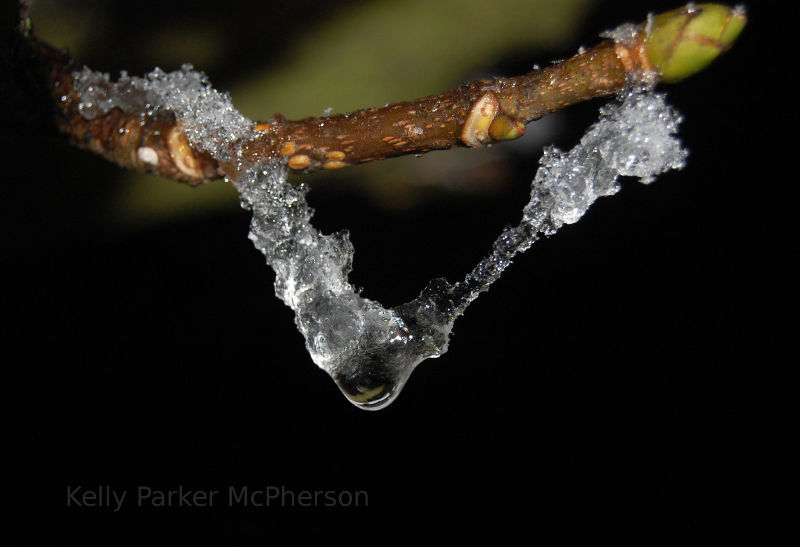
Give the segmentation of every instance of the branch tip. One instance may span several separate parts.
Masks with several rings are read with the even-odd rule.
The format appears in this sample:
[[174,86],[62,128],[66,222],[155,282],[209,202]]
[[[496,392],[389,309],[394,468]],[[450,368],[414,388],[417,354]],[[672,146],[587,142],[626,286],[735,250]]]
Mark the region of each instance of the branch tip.
[[746,25],[747,19],[743,5],[732,8],[717,4],[690,4],[685,7],[658,15],[649,19],[644,42],[644,47],[648,57],[663,81],[669,83],[677,82],[702,70],[722,53],[730,48]]

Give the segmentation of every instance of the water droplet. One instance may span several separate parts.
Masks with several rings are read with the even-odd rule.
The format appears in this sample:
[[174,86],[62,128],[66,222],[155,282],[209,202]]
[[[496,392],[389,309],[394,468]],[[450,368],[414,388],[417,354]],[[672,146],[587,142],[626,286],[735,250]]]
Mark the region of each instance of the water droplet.
[[393,363],[391,359],[383,360],[389,356],[373,355],[365,359],[356,357],[354,362],[339,368],[336,372],[331,371],[331,376],[347,399],[359,408],[367,410],[378,410],[390,405],[399,394],[414,367],[412,363],[403,362]]

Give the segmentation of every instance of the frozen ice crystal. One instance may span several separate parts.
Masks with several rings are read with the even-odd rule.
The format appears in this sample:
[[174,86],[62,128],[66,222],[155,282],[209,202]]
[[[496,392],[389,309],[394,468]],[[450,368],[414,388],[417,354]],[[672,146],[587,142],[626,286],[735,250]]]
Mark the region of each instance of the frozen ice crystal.
[[604,38],[609,38],[613,40],[627,45],[633,43],[640,34],[640,25],[631,23],[625,23],[613,29],[600,33],[600,36]]
[[[617,193],[619,175],[637,177],[645,184],[666,170],[683,167],[687,153],[674,135],[681,119],[660,95],[648,90],[628,89],[600,111],[600,118],[568,153],[552,147],[546,149],[531,188],[531,197],[517,226],[505,229],[495,241],[488,255],[460,282],[452,284],[443,279],[432,280],[416,299],[391,309],[361,296],[347,280],[353,263],[353,248],[346,232],[323,235],[310,224],[313,213],[306,200],[307,187],[288,183],[285,158],[274,158],[258,164],[242,166],[240,177],[234,181],[243,206],[253,212],[249,237],[275,272],[275,294],[295,312],[295,321],[313,361],[330,374],[350,401],[363,409],[380,409],[393,401],[416,366],[424,360],[445,354],[454,322],[480,293],[487,290],[510,264],[515,255],[526,250],[542,235],[551,235],[563,225],[576,222],[597,198]],[[191,143],[219,160],[228,159],[252,132],[252,124],[233,107],[228,96],[212,89],[204,75],[185,65],[181,71],[166,73],[158,69],[139,79],[122,74],[117,82],[87,69],[73,74],[83,116],[91,119],[114,108],[147,117],[162,109],[175,113]]]
[[666,104],[664,96],[647,91],[630,89],[621,93],[616,100],[601,109],[599,120],[589,128],[579,143],[566,153],[554,147],[546,148],[531,188],[531,198],[523,210],[523,217],[519,225],[505,229],[495,241],[489,255],[484,258],[463,281],[449,288],[447,292],[456,296],[453,306],[454,315],[462,314],[469,303],[490,286],[510,264],[515,255],[526,250],[542,235],[551,235],[563,225],[576,222],[597,198],[618,192],[617,180],[620,175],[639,177],[640,182],[649,183],[659,174],[670,169],[679,169],[684,166],[687,153],[674,135],[681,119],[677,112]]
[[503,231],[488,254],[462,282],[451,284],[442,278],[432,281],[414,301],[388,310],[378,303],[361,297],[347,281],[354,252],[346,234],[321,235],[310,225],[311,212],[305,200],[305,187],[293,187],[286,182],[287,169],[280,159],[249,171],[237,184],[244,206],[254,211],[250,237],[276,272],[275,293],[296,312],[295,320],[314,362],[330,373],[347,397],[362,409],[382,409],[395,398],[415,367],[422,361],[446,353],[454,321],[480,293],[488,289],[518,253],[527,250],[541,235],[550,235],[563,225],[576,222],[597,198],[618,192],[618,176],[634,176],[648,184],[659,173],[684,166],[686,154],[675,135],[681,117],[665,103],[664,96],[648,92],[629,90],[601,110],[600,118],[573,149],[565,153],[553,147],[547,148],[532,186],[530,202],[525,206],[521,224]]
[[[678,169],[683,167],[687,153],[673,135],[677,130],[680,118],[676,112],[665,104],[664,95],[627,91],[617,101],[601,109],[600,120],[591,127],[576,146],[566,154],[551,146],[546,149],[533,184],[532,199],[525,209],[525,218],[534,223],[537,231],[551,232],[563,225],[576,222],[598,197],[615,194],[618,190],[617,179],[618,175],[638,177],[642,183],[652,182],[656,175],[670,169]],[[549,219],[544,226],[539,219],[546,210]]]
[[253,211],[250,238],[276,273],[275,294],[295,311],[295,323],[305,338],[307,349],[316,364],[330,373],[347,397],[362,408],[377,408],[386,404],[397,394],[416,365],[427,357],[435,357],[446,350],[450,325],[438,325],[428,316],[433,307],[415,307],[413,316],[406,316],[401,309],[388,311],[378,303],[360,296],[347,279],[352,267],[353,249],[346,233],[322,235],[310,223],[312,212],[305,199],[306,187],[290,185],[286,180],[288,170],[283,159],[274,159],[256,169],[251,169],[235,183],[240,193],[242,205]]
[[151,116],[162,111],[172,112],[183,125],[183,130],[192,145],[220,159],[227,159],[227,153],[233,143],[248,136],[252,130],[253,123],[245,117],[232,105],[229,95],[215,90],[202,72],[194,71],[190,64],[183,64],[181,70],[167,73],[158,67],[143,77],[131,77],[123,70],[115,83],[111,81],[108,74],[95,72],[85,67],[73,74],[74,86],[80,101],[78,108],[83,117],[90,120],[117,108],[128,114]]

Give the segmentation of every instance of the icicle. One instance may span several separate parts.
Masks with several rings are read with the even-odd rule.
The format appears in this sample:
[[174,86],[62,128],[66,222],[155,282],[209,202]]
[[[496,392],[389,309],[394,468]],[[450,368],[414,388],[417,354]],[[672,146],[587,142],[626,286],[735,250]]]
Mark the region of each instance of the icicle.
[[[480,293],[487,290],[511,262],[515,255],[528,249],[540,236],[553,234],[562,225],[576,222],[597,198],[618,192],[617,176],[635,176],[647,184],[663,171],[682,167],[687,154],[674,134],[681,118],[665,103],[664,96],[645,90],[626,90],[617,100],[601,109],[600,118],[568,153],[552,147],[546,150],[532,185],[530,202],[525,206],[520,224],[501,233],[489,253],[461,282],[452,285],[442,278],[432,281],[415,300],[390,310],[360,295],[348,281],[353,259],[353,248],[346,233],[322,235],[310,224],[313,213],[306,200],[306,187],[287,183],[288,169],[283,158],[274,158],[262,164],[241,166],[243,175],[233,182],[240,193],[242,206],[253,211],[250,238],[276,272],[275,294],[295,311],[295,321],[313,361],[329,373],[350,401],[364,409],[381,409],[393,401],[416,366],[424,360],[445,354],[454,322]],[[157,69],[143,78],[132,78],[123,73],[119,81],[112,84],[106,75],[85,70],[74,74],[84,116],[90,119],[115,107],[145,116],[157,108],[172,110],[192,144],[220,160],[227,160],[235,144],[251,136],[253,124],[235,109],[227,96],[212,89],[204,75],[185,65],[181,71],[167,74]]]

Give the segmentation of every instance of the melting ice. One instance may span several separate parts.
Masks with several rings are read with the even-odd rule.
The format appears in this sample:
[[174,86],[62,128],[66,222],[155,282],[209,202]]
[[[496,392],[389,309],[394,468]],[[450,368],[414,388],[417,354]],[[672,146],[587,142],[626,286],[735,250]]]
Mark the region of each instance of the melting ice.
[[[329,373],[350,401],[362,409],[381,409],[393,401],[416,366],[424,360],[445,354],[454,322],[474,299],[499,277],[517,253],[527,250],[540,236],[552,234],[564,224],[575,223],[597,198],[617,193],[619,175],[638,177],[645,184],[664,171],[683,167],[687,153],[675,135],[681,117],[665,103],[664,96],[644,89],[628,89],[600,110],[600,119],[588,129],[578,145],[565,153],[552,146],[546,149],[531,187],[531,197],[517,226],[503,230],[484,259],[462,281],[452,284],[443,279],[432,280],[416,299],[390,310],[376,302],[362,297],[348,281],[354,251],[346,233],[321,234],[310,224],[313,213],[306,200],[307,187],[288,184],[285,161],[278,158],[244,168],[242,177],[234,181],[244,207],[253,211],[250,238],[276,273],[275,292],[295,313],[295,320],[314,362]],[[180,71],[166,74],[158,69],[141,79],[123,75],[117,83],[87,69],[74,75],[84,117],[91,118],[117,107],[128,113],[147,113],[158,107],[172,112],[183,123],[189,142],[220,160],[230,158],[232,144],[252,134],[252,124],[233,107],[228,96],[213,90],[205,77],[186,66]]]

